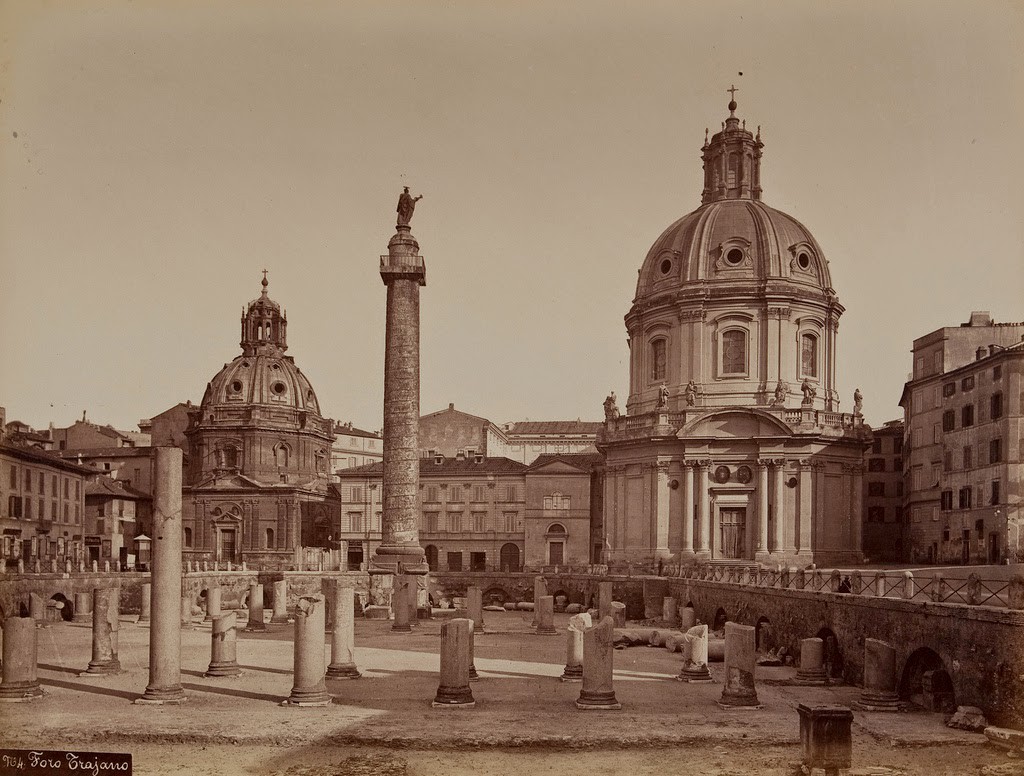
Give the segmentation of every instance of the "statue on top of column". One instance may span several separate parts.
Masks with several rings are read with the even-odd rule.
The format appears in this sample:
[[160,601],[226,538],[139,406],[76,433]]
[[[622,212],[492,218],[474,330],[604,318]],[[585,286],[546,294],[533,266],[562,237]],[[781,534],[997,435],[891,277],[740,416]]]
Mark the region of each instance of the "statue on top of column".
[[408,225],[414,212],[415,206],[417,201],[422,198],[422,195],[414,197],[410,195],[408,186],[405,186],[403,191],[399,198],[396,210],[398,214],[397,225]]

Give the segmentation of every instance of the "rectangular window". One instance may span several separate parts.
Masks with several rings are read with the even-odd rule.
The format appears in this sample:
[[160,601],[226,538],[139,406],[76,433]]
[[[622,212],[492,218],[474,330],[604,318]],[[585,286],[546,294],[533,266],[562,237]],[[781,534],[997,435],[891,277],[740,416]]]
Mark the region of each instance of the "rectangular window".
[[903,440],[901,436],[896,436],[893,440],[893,453],[897,455],[902,453],[903,447]]
[[64,502],[63,507],[63,519],[65,523],[69,522],[69,504]]
[[1000,503],[1000,495],[1001,485],[1000,480],[993,480],[991,483],[991,495],[990,504],[995,505]]
[[475,512],[472,514],[473,526],[473,532],[480,533],[486,532],[487,528],[486,522],[487,513],[483,512]]
[[504,530],[507,533],[514,533],[517,529],[517,512],[503,512]]
[[664,380],[666,376],[667,366],[666,339],[657,339],[652,342],[650,347],[651,359],[651,381],[657,381]]
[[451,533],[460,533],[462,529],[462,512],[447,512],[447,530]]
[[75,507],[75,524],[79,524],[81,520],[80,504],[76,502]]
[[437,485],[431,485],[427,487],[427,501],[437,501]]
[[349,532],[358,532],[362,531],[362,512],[348,512]]
[[956,383],[947,383],[942,386],[942,393],[943,397],[950,397],[955,395],[956,389]]
[[903,513],[904,515],[903,507],[899,505],[895,507],[895,518],[896,522],[903,522]]
[[30,470],[26,469],[25,472],[24,485],[24,489],[28,492],[30,492],[32,487],[32,474]]
[[434,533],[438,532],[439,514],[438,512],[429,512],[425,514],[425,521],[426,531],[430,533]]
[[462,488],[458,486],[450,486],[449,491],[449,496],[448,501],[458,503],[463,501],[462,494]]
[[[24,511],[24,518],[28,520],[32,519],[32,502],[29,497],[25,497],[23,505]],[[42,519],[44,515],[40,515],[40,519]]]
[[964,446],[962,451],[963,465],[963,469],[969,469],[973,467],[973,452],[971,446]]
[[973,390],[975,384],[975,380],[974,376],[970,376],[962,379],[961,384],[961,390],[966,391]]
[[1003,411],[1002,393],[995,393],[990,398],[990,419],[995,420],[1002,417]]
[[964,487],[960,488],[958,495],[958,505],[960,509],[969,509],[972,505],[972,490],[969,485]]
[[512,502],[517,500],[517,489],[515,485],[510,484],[506,486],[506,501]]
[[447,563],[449,571],[462,571],[462,552],[447,552]]
[[66,499],[70,497],[70,482],[68,478],[64,478],[63,485],[64,483],[64,498]]
[[912,471],[912,486],[913,490],[918,491],[922,490],[924,486],[924,474],[923,467],[919,466],[915,466]]
[[105,519],[97,519],[96,524],[96,533],[101,534],[105,533]]
[[884,507],[878,506],[873,506],[868,508],[868,522],[884,522],[885,512]]
[[59,484],[57,475],[53,475],[51,481],[52,496],[56,499],[59,495]]
[[[55,521],[57,520],[58,505],[57,501],[51,501],[51,519]],[[42,514],[42,509],[39,513]]]
[[944,490],[941,494],[940,502],[941,510],[948,511],[953,508],[953,494],[952,490]]
[[361,486],[350,486],[350,502],[363,502],[363,491]]
[[37,491],[40,495],[45,493],[45,476],[43,472],[39,472],[37,482]]
[[938,487],[940,481],[941,473],[941,466],[937,463],[933,463],[931,469],[931,483],[930,487]]
[[955,410],[946,410],[942,416],[942,430],[946,432],[955,430]]
[[486,486],[478,486],[473,487],[473,502],[486,502]]
[[992,377],[993,381],[997,381],[1001,379],[1002,371],[1001,364],[993,367]]
[[933,444],[941,444],[941,429],[939,424],[933,424]]
[[1002,451],[1001,438],[997,438],[990,441],[989,446],[989,463],[992,464],[998,463],[1002,461]]
[[943,467],[946,472],[951,471],[953,467],[952,450],[946,449],[943,454]]
[[802,375],[810,377],[817,377],[817,337],[809,333],[804,333],[801,338],[801,361]]
[[969,427],[974,425],[974,408],[973,404],[968,404],[961,408],[961,423],[962,427]]
[[875,437],[872,441],[872,453],[877,454],[882,453],[882,441],[881,437]]
[[900,497],[904,496],[904,482],[900,479],[896,484],[896,491],[897,491],[896,495]]
[[75,496],[74,496],[76,500],[80,499],[80,481],[76,479],[75,484]]
[[868,485],[868,495],[876,497],[884,497],[885,493],[885,482],[870,482]]

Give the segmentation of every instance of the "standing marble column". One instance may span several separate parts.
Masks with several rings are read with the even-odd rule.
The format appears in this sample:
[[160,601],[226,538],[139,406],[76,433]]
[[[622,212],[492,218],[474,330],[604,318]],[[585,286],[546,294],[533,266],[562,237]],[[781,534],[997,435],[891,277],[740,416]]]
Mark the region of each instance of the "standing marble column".
[[599,620],[612,616],[613,588],[613,583],[610,581],[600,581],[598,584],[599,599],[598,597],[598,614]]
[[560,680],[564,682],[577,683],[582,681],[583,673],[583,658],[584,654],[583,643],[584,632],[593,625],[589,613],[581,613],[570,617],[567,629],[567,641],[566,664]]
[[214,618],[211,628],[211,661],[207,671],[203,676],[210,677],[237,676],[242,672],[237,662],[237,639],[236,630],[237,616],[234,611]]
[[352,587],[342,584],[341,580],[333,579],[331,583],[334,589],[332,597],[334,609],[333,618],[331,663],[327,666],[326,677],[330,679],[356,679],[361,675],[354,661],[354,591]]
[[43,695],[37,673],[37,665],[38,637],[35,623],[31,618],[9,617],[2,624],[3,641],[2,654],[3,661],[0,685],[0,701],[9,702],[30,701]]
[[[384,397],[382,512],[381,541],[369,566],[371,575],[391,575],[399,573],[427,574],[428,568],[418,537],[419,446],[418,442],[420,378],[419,332],[420,322],[420,287],[425,285],[425,264],[406,217],[402,217],[388,245],[388,254],[380,257],[380,275],[387,289],[384,367]],[[386,600],[373,600],[372,605],[385,606]]]
[[745,626],[727,621],[725,628],[725,683],[719,704],[724,707],[759,707],[755,684],[756,648],[756,629],[752,626]]
[[192,615],[192,604],[186,589],[182,594],[180,601],[180,628],[189,629],[193,628]]
[[470,645],[470,620],[459,618],[443,623],[441,629],[440,680],[438,689],[432,704],[432,708],[471,708],[476,705],[469,685]]
[[273,607],[271,619],[271,624],[278,624],[287,623],[289,619],[288,614],[287,600],[288,592],[288,585],[287,578],[273,582]]
[[865,641],[865,650],[863,687],[857,707],[864,710],[892,712],[898,711],[897,676],[896,651],[890,644],[880,640],[868,638]]
[[264,607],[263,603],[264,593],[264,589],[262,584],[251,584],[249,588],[248,603],[248,617],[245,632],[261,632],[266,630],[266,625],[264,621]]
[[710,461],[702,460],[697,462],[697,478],[696,493],[698,516],[698,542],[697,553],[701,558],[710,558],[710,521],[709,486],[709,477],[708,472]]
[[326,690],[325,675],[325,598],[320,594],[313,596],[303,596],[299,598],[295,611],[293,652],[294,656],[294,684],[289,697],[281,704],[291,706],[328,706],[332,701]]
[[119,609],[118,602],[119,590],[115,588],[94,589],[93,601],[92,658],[84,674],[107,674],[120,673],[121,667],[118,658]]
[[596,625],[585,630],[583,637],[583,673],[581,691],[576,703],[577,710],[618,710],[622,708],[615,696],[613,684],[614,626],[611,617],[605,617]]
[[540,598],[547,595],[547,587],[543,576],[536,576],[534,579],[534,592],[533,596],[534,608],[534,616],[531,625],[536,628],[538,622],[538,616],[537,612],[539,605]]
[[484,626],[483,615],[482,592],[478,586],[469,586],[467,590],[467,612],[468,616],[474,623],[475,632],[483,633],[485,629]]
[[152,587],[151,583],[143,583],[141,587],[140,614],[136,622],[137,625],[148,624],[151,619],[151,601]]
[[553,624],[553,597],[546,595],[540,597],[536,605],[537,619],[537,635],[553,635],[557,633]]
[[708,628],[706,624],[691,626],[684,634],[681,651],[683,655],[683,663],[680,673],[676,678],[681,681],[693,683],[710,683],[712,679],[708,666]]
[[694,553],[694,540],[693,536],[694,520],[694,475],[692,465],[688,462],[683,463],[683,510],[681,555],[687,559],[692,558]]
[[821,638],[807,638],[800,641],[800,661],[796,678],[797,684],[808,685],[824,685],[826,681],[826,675],[824,669],[824,644]]
[[784,550],[784,528],[786,519],[784,478],[785,474],[785,459],[774,459],[772,463],[774,467],[774,486],[773,499],[774,521],[774,545],[772,549],[772,553],[781,554]]
[[812,545],[812,514],[814,495],[812,488],[812,460],[802,458],[799,462],[799,488],[798,492],[799,504],[799,535],[798,539],[799,555],[809,563],[813,558]]
[[475,681],[480,679],[480,678],[475,666],[475,635],[476,631],[474,622],[471,618],[469,621],[469,667],[468,671],[470,681]]
[[72,621],[76,623],[91,623],[92,619],[92,597],[91,593],[85,592],[76,592],[74,595],[74,605],[75,607]]
[[181,685],[181,625],[180,620],[182,605],[188,606],[188,619],[191,620],[191,602],[182,594],[181,579],[181,449],[177,447],[157,447],[155,451],[155,474],[153,498],[153,562],[151,602],[150,647],[150,683],[136,703],[179,703],[185,700],[185,693]]
[[666,559],[671,558],[672,553],[669,547],[670,508],[672,489],[670,485],[669,469],[672,464],[668,461],[658,461],[656,465],[656,502],[654,534],[655,545],[654,552],[656,557]]
[[203,621],[211,621],[222,614],[222,592],[219,585],[212,585],[207,589],[206,604],[206,613]]
[[769,551],[769,481],[768,472],[769,460],[759,459],[757,463],[758,487],[758,510],[757,515],[758,525],[757,542],[755,558],[760,561],[766,561]]

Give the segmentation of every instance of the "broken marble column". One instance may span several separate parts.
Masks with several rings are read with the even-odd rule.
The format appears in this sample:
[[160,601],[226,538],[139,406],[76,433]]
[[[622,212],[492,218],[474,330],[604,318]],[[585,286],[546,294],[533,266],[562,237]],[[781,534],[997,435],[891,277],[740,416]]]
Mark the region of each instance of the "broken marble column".
[[896,650],[884,641],[868,638],[865,641],[865,654],[863,678],[863,687],[857,707],[862,709],[873,711],[898,711]]
[[210,677],[237,676],[241,673],[237,660],[237,636],[236,632],[237,616],[235,612],[231,612],[219,616],[214,619],[211,626],[211,660],[207,671],[203,676]]
[[470,647],[470,620],[459,618],[443,623],[441,628],[440,679],[438,690],[432,703],[433,708],[472,708],[475,704],[469,683]]
[[613,686],[614,625],[612,617],[605,617],[598,624],[584,631],[582,688],[576,703],[577,708],[583,710],[620,710],[622,705],[616,699]]
[[680,620],[679,627],[682,632],[685,633],[696,625],[696,617],[695,610],[691,607],[687,606],[679,609]]
[[105,674],[120,673],[121,667],[118,658],[119,604],[119,590],[115,588],[96,588],[93,593],[92,659],[84,673],[91,674]]
[[78,623],[91,623],[92,619],[92,595],[88,592],[76,592],[74,595],[74,612],[72,621]]
[[287,606],[288,584],[286,579],[282,579],[274,582],[273,587],[273,606],[271,620],[271,624],[287,623],[289,619]]
[[678,609],[676,599],[671,597],[663,597],[663,619],[667,625],[671,626],[676,624],[676,618],[678,613]]
[[38,639],[35,623],[32,618],[8,617],[2,624],[3,641],[2,654],[2,681],[0,681],[0,701],[8,702],[29,701],[43,694],[37,674],[37,661]]
[[546,583],[543,576],[536,576],[534,579],[534,592],[533,596],[534,610],[534,617],[531,626],[536,627],[539,621],[538,619],[537,610],[540,598],[547,595],[547,590]]
[[406,633],[411,631],[410,618],[410,608],[409,601],[411,590],[411,579],[409,575],[399,574],[394,576],[392,604],[393,614],[393,623],[390,631]]
[[331,699],[326,690],[325,675],[325,598],[320,594],[312,596],[303,596],[298,599],[294,615],[294,684],[289,697],[281,705],[308,706],[325,706],[330,704]]
[[537,635],[555,635],[557,632],[553,624],[553,604],[554,600],[552,596],[544,595],[539,598],[536,605],[537,631]]
[[206,604],[206,613],[204,621],[211,621],[222,614],[222,592],[219,585],[212,585],[207,589]]
[[736,707],[756,707],[760,705],[756,693],[754,672],[756,664],[756,629],[752,626],[746,626],[727,621],[725,628],[725,679],[723,691],[719,704],[723,706]]
[[36,593],[29,593],[30,613],[31,619],[35,621],[37,627],[47,627],[47,602],[42,596]]
[[469,619],[469,677],[470,681],[475,681],[480,679],[480,678],[475,666],[475,622],[471,619]]
[[682,681],[694,683],[710,683],[712,679],[708,666],[708,627],[705,623],[689,628],[684,635],[681,651],[683,656],[683,665],[680,673],[676,678]]
[[800,641],[800,661],[796,677],[797,683],[805,685],[824,685],[826,681],[826,675],[824,669],[824,647],[823,640],[819,638],[807,638]]
[[326,677],[332,679],[356,679],[361,675],[354,661],[354,591],[352,587],[345,585],[338,579],[332,579],[331,583],[333,588],[333,621],[331,662],[326,669]]
[[612,607],[613,593],[611,581],[602,581],[598,583],[598,614],[599,620],[612,615]]
[[151,592],[152,588],[151,583],[143,583],[141,587],[140,614],[135,624],[145,624],[150,622],[151,618]]
[[266,630],[266,625],[264,621],[264,614],[263,599],[264,595],[263,584],[250,584],[248,599],[248,617],[245,632],[261,632]]
[[469,586],[467,590],[467,610],[468,618],[473,621],[475,632],[480,633],[484,632],[482,593],[479,587],[473,586]]
[[566,664],[561,678],[563,682],[577,683],[582,681],[583,675],[583,660],[584,656],[583,643],[585,629],[592,627],[592,621],[589,613],[580,613],[570,617],[567,629],[567,639]]
[[187,626],[191,626],[191,603],[182,584],[182,452],[180,448],[158,447],[154,452],[153,526],[151,571],[149,649],[149,681],[143,695],[134,702],[141,704],[177,704],[187,700],[180,678],[182,617],[187,616]]

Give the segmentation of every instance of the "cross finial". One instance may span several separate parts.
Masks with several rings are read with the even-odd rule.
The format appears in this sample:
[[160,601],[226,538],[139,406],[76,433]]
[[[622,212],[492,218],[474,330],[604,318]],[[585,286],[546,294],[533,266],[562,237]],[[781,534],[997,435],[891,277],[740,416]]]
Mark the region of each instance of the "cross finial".
[[265,268],[262,272],[263,274],[263,279],[260,284],[263,286],[263,293],[266,294],[267,292],[268,283],[267,276],[268,272]]
[[726,90],[731,94],[731,99],[734,100],[735,98],[735,92],[739,90],[733,85],[731,85],[730,89]]

